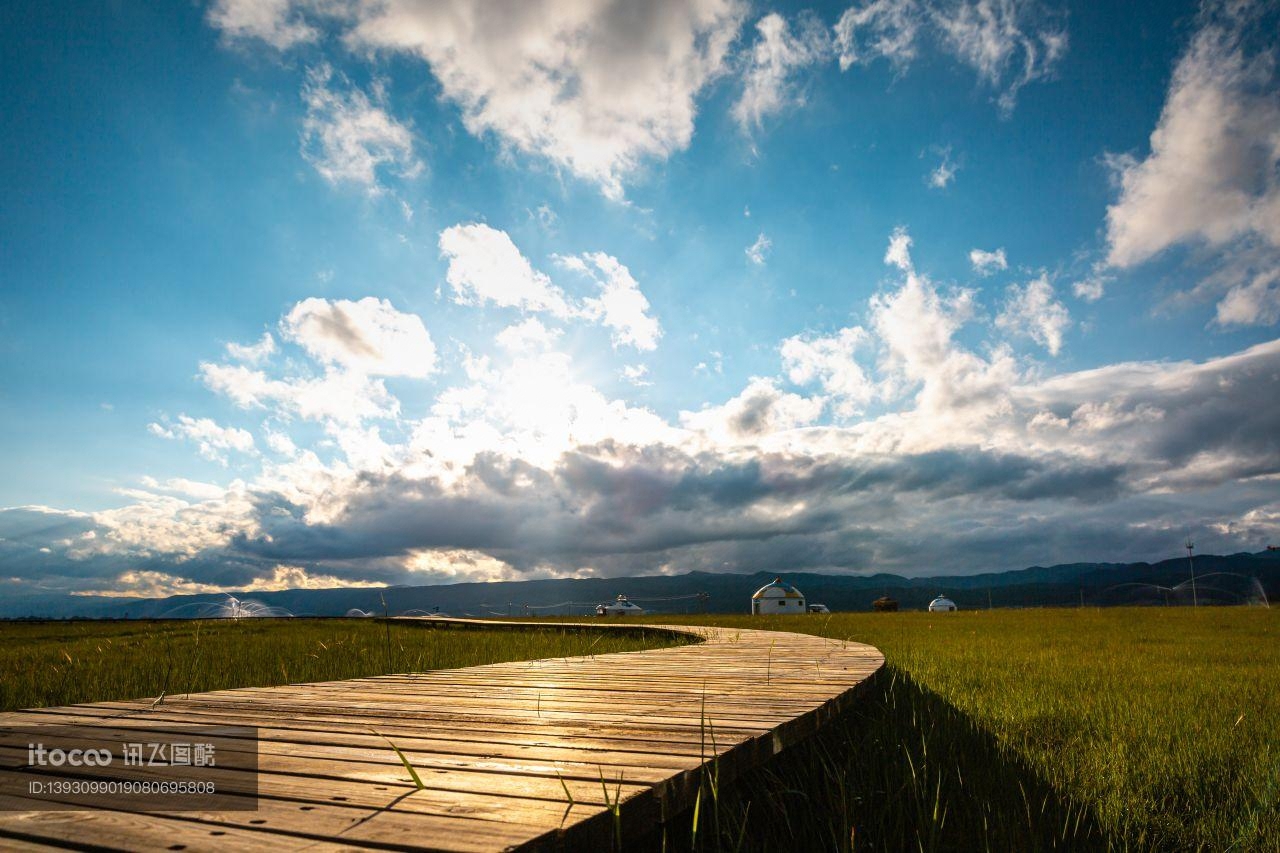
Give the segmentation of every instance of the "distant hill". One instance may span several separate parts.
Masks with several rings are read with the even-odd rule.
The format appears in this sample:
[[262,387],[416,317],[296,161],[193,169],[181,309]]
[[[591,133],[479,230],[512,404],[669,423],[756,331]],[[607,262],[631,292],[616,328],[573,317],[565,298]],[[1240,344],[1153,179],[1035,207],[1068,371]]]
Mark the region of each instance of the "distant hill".
[[[382,596],[392,614],[436,611],[454,615],[586,614],[597,604],[623,593],[653,612],[748,613],[751,592],[774,578],[774,573],[736,574],[692,572],[686,574],[602,579],[560,579],[406,587],[310,589],[233,593],[235,597],[302,616],[342,616],[354,609],[374,614],[383,613]],[[903,609],[923,609],[934,596],[945,592],[962,609],[1001,607],[1152,605],[1191,603],[1192,593],[1186,557],[1149,564],[1076,563],[976,575],[908,578],[890,574],[852,575],[779,572],[804,592],[809,602],[822,602],[834,611],[867,611],[875,598],[886,594],[898,600]],[[0,601],[0,618],[162,618],[207,615],[228,600],[225,594],[184,595],[158,599],[131,599],[43,594]],[[1234,604],[1280,596],[1280,551],[1196,556],[1197,594],[1201,604]]]

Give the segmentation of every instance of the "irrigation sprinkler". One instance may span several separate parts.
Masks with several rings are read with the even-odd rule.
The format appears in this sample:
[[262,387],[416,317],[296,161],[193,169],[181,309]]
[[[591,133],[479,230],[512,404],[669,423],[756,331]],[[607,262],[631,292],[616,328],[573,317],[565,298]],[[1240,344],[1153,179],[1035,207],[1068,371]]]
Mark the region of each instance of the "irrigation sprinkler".
[[1188,552],[1188,556],[1190,572],[1191,585],[1193,597],[1193,607],[1198,607],[1198,598],[1193,558],[1194,541],[1189,536],[1184,546]]
[[200,602],[182,606],[166,611],[160,618],[188,618],[178,616],[184,609],[195,608],[190,615],[198,619],[207,619],[212,618],[237,620],[253,618],[290,617],[295,615],[284,607],[267,605],[255,600],[242,600],[226,593],[223,600],[212,602]]
[[[1213,572],[1195,577],[1195,593],[1204,590],[1208,596],[1207,603],[1232,604],[1257,604],[1264,607],[1270,607],[1265,588],[1256,576],[1232,572]],[[1192,579],[1187,579],[1171,587],[1153,583],[1129,582],[1109,586],[1098,593],[1104,599],[1112,593],[1122,590],[1133,591],[1145,590],[1163,597],[1164,606],[1171,606],[1170,596],[1181,596],[1192,584]],[[1215,578],[1237,578],[1246,583],[1225,586],[1208,582]],[[1134,603],[1145,603],[1140,600]]]

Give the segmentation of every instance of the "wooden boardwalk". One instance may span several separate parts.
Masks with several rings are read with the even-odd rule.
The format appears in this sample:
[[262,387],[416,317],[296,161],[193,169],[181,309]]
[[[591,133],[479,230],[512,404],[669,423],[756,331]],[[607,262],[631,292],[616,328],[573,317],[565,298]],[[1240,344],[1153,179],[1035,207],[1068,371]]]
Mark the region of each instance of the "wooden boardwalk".
[[[111,702],[1,714],[0,727],[64,724],[101,726],[104,737],[127,738],[129,728],[191,724],[246,725],[259,727],[259,807],[256,811],[148,814],[117,811],[0,811],[0,848],[224,850],[355,849],[472,851],[609,848],[616,823],[608,803],[620,795],[617,818],[629,838],[692,806],[705,763],[715,757],[722,784],[813,732],[856,698],[857,687],[884,664],[875,648],[795,633],[683,627],[703,638],[701,643],[642,652],[488,665],[461,669],[264,688],[248,688],[169,697],[152,709],[150,701]],[[395,743],[416,769],[426,789],[419,791],[381,734]],[[0,747],[0,767],[24,764],[26,754]],[[226,770],[219,791],[244,786],[246,774]],[[447,619],[449,628],[478,624]]]

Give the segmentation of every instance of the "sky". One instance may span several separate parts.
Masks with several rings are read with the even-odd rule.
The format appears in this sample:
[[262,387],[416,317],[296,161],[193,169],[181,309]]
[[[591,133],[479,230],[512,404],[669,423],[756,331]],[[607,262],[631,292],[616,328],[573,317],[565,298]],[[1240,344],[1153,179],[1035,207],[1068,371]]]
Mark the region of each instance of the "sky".
[[1,11],[0,145],[0,592],[122,595],[716,571],[967,573],[1064,562],[1154,560],[1176,555],[1189,535],[1204,552],[1255,551],[1280,540],[1280,104],[1276,8],[1264,2],[1077,4],[1035,0],[882,0],[793,5],[724,0],[215,0],[179,3],[8,4]]

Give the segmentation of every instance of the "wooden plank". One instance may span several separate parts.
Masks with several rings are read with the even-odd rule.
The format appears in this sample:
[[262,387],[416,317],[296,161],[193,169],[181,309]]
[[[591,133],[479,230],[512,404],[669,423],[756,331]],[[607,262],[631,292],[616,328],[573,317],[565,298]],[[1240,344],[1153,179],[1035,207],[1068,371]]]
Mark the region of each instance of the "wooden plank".
[[[424,736],[420,733],[393,738],[393,743],[407,755],[455,756],[460,758],[515,759],[549,762],[584,762],[609,766],[663,767],[681,768],[703,757],[696,743],[676,752],[662,748],[658,740],[647,750],[618,750],[607,740],[596,741],[589,746],[540,742],[508,743],[497,741],[447,739],[443,736]],[[300,735],[287,731],[259,727],[259,754],[281,753],[297,757],[321,757],[327,760],[355,758],[376,761],[380,759],[394,763],[396,759],[385,739],[367,732],[338,733],[321,731]],[[120,743],[137,740],[138,726],[113,726],[95,725],[95,733],[105,741]],[[168,725],[154,723],[144,726],[147,732],[167,731],[180,732],[193,722],[188,718]],[[5,766],[4,749],[25,750],[25,744],[6,744],[4,735],[0,732],[0,766]],[[71,724],[80,717],[69,717],[58,724]],[[254,743],[247,743],[246,748],[253,749]]]
[[[642,652],[542,660],[329,682],[219,691],[182,697],[73,706],[0,715],[0,767],[20,765],[26,755],[3,735],[13,725],[92,725],[106,740],[127,741],[141,727],[155,730],[200,724],[257,726],[260,740],[243,746],[258,752],[259,811],[154,815],[100,809],[84,812],[0,812],[0,836],[13,844],[131,849],[170,840],[184,849],[243,848],[440,849],[466,851],[607,846],[612,825],[600,779],[619,795],[623,825],[643,828],[692,804],[704,760],[716,758],[722,784],[815,730],[851,700],[855,688],[878,669],[884,659],[870,647],[806,635],[699,628],[702,643]],[[218,771],[219,790],[247,795],[254,788],[246,771]],[[465,630],[496,625],[472,620],[405,620],[432,629]],[[426,786],[418,790],[381,736],[392,738]],[[642,626],[593,624],[565,630],[638,630]],[[526,630],[519,623],[497,623],[506,630]]]
[[[432,736],[459,742],[521,746],[561,745],[589,750],[598,749],[647,753],[656,751],[676,755],[700,755],[701,738],[699,732],[649,726],[617,727],[606,729],[589,723],[528,725],[519,721],[502,724],[479,723],[463,720],[446,729],[428,728]],[[142,716],[121,717],[104,709],[82,706],[74,709],[55,708],[4,715],[22,725],[84,724],[89,725],[147,725],[157,730],[185,724],[223,725],[244,720],[244,713],[186,709],[169,711],[161,706]],[[325,743],[327,738],[359,737],[368,734],[369,726],[338,715],[287,714],[270,709],[254,712],[255,725],[278,739]],[[378,733],[394,739],[420,736],[425,727],[408,722],[388,720],[378,727]]]
[[[532,829],[515,822],[479,821],[465,815],[442,816],[388,809],[355,808],[342,805],[302,805],[291,802],[263,799],[258,810],[250,812],[198,812],[151,815],[107,809],[54,812],[20,812],[26,819],[26,840],[32,840],[31,824],[60,827],[59,841],[87,840],[87,844],[103,844],[103,828],[116,835],[122,825],[130,830],[141,820],[150,825],[140,836],[128,831],[126,838],[114,839],[110,846],[129,840],[124,849],[180,849],[170,845],[227,849],[230,845],[282,849],[310,848],[312,842],[338,844],[345,848],[420,849],[441,835],[452,836],[442,848],[468,853],[504,849],[528,841]],[[0,825],[0,832],[21,832],[7,821]],[[555,832],[554,826],[537,833]]]

